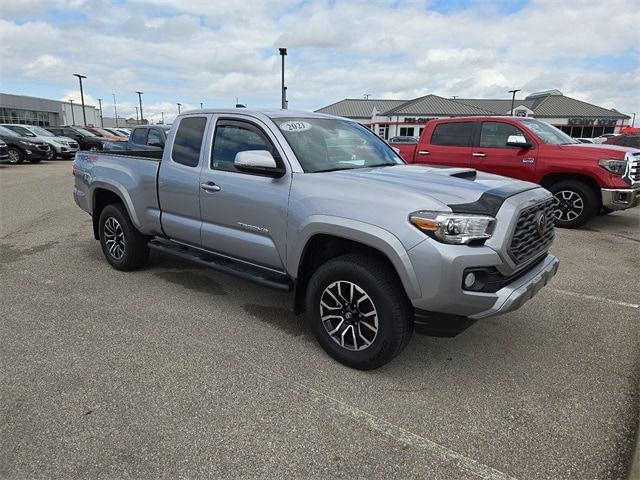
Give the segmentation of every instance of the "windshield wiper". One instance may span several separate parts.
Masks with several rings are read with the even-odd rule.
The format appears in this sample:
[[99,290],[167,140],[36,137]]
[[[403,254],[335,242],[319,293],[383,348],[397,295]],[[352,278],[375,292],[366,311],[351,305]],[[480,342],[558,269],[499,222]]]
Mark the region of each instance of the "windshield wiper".
[[332,168],[319,170],[317,170],[312,173],[320,173],[337,171],[344,170],[350,170],[360,168],[362,167],[336,167]]

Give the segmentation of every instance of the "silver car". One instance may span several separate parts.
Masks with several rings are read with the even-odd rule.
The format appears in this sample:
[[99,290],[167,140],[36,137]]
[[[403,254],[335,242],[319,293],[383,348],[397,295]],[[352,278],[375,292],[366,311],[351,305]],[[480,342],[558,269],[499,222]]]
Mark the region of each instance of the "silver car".
[[49,145],[54,151],[56,156],[66,159],[73,158],[75,154],[79,149],[79,144],[74,140],[68,137],[61,136],[57,136],[42,127],[32,125],[14,124],[3,124],[2,126],[14,131],[24,137],[34,137],[38,140],[43,141]]

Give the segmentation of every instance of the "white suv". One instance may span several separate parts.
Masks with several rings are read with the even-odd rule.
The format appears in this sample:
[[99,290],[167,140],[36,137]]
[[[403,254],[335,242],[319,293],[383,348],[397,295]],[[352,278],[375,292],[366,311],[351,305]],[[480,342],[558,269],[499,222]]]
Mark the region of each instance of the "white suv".
[[64,159],[73,158],[79,149],[79,144],[74,140],[68,137],[61,136],[57,136],[43,128],[38,126],[21,124],[3,124],[2,126],[8,128],[25,137],[34,137],[47,143],[54,151],[56,155]]

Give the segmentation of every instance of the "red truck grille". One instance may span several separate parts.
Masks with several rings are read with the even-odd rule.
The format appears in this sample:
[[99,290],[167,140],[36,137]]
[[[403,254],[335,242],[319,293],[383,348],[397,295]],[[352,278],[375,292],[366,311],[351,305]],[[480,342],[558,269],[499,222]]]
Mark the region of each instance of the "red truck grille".
[[630,165],[630,178],[633,183],[640,182],[640,153],[633,153]]
[[522,263],[536,256],[540,253],[548,249],[554,238],[554,199],[537,204],[522,211],[519,216],[509,249],[509,254],[516,263]]

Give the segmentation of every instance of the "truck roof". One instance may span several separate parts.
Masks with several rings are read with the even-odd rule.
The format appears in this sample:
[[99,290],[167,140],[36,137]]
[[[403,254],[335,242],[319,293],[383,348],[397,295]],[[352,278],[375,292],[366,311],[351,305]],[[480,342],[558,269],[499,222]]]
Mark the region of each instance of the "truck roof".
[[325,114],[306,111],[287,110],[277,109],[258,109],[236,108],[214,108],[210,109],[206,108],[204,109],[196,109],[183,112],[176,118],[188,115],[199,114],[197,113],[212,114],[244,114],[248,116],[260,117],[263,116],[270,118],[322,118],[341,119],[353,121],[349,119]]

